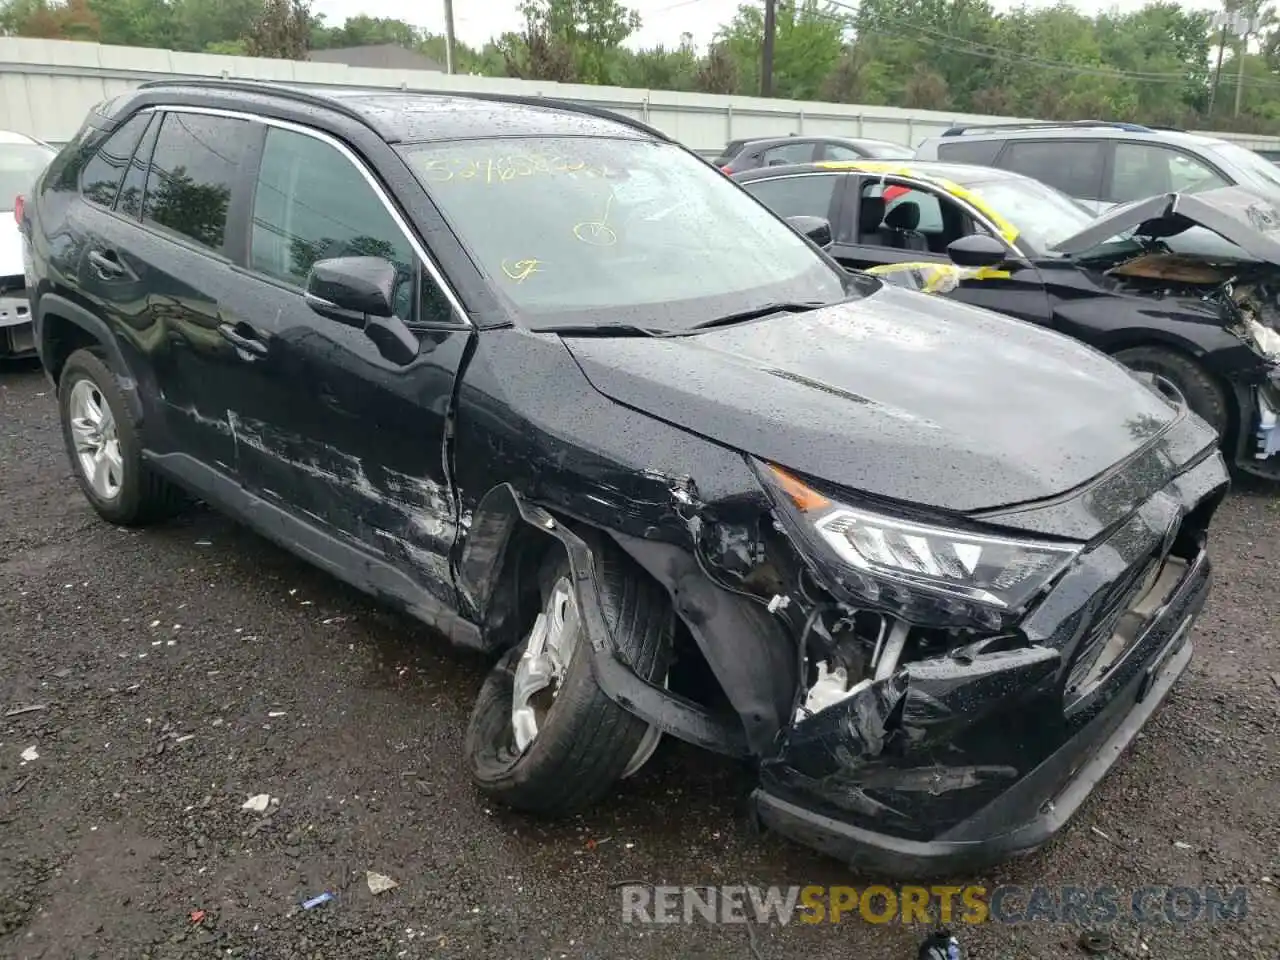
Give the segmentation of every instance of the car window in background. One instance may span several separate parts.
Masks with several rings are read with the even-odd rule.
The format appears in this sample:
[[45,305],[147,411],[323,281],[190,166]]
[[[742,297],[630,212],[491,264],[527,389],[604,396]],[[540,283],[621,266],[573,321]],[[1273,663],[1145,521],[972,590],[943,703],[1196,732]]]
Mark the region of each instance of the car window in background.
[[1080,232],[1095,219],[1094,215],[1072,198],[1040,182],[1009,178],[1003,178],[964,184],[965,188],[975,194],[998,214],[1018,229],[1021,240],[1038,253],[1044,253],[1057,243]]
[[405,145],[398,148],[482,272],[496,280],[518,318],[530,328],[628,323],[655,329],[684,330],[710,318],[757,308],[771,302],[833,302],[847,298],[843,276],[793,230],[717,171],[676,146],[648,140],[569,138],[504,138]]
[[744,188],[780,216],[787,217],[802,215],[832,219],[831,206],[836,187],[841,180],[841,174],[808,174],[752,181],[743,184]]
[[826,143],[822,145],[822,159],[826,161],[844,161],[855,160],[864,158],[864,154],[843,145],[830,143]]
[[36,180],[56,155],[55,151],[39,143],[9,143],[0,145],[0,209],[12,211],[16,195],[29,193]]
[[[944,230],[944,222],[939,199],[931,193],[922,190],[891,186],[884,191],[886,197],[885,220],[889,221],[895,208],[905,203],[915,205],[919,211],[918,225],[914,228],[917,232],[928,234],[938,234]],[[880,184],[873,184],[864,189],[864,195],[869,196],[875,195],[874,190]]]
[[[412,290],[416,258],[407,239],[365,178],[339,150],[311,136],[280,129],[268,130],[253,207],[250,264],[253,270],[301,287],[316,260],[348,256],[377,256],[396,264],[401,278],[394,297],[396,315],[407,321],[414,319]],[[450,314],[442,295],[425,301],[424,311],[431,306],[442,307],[421,319],[447,320]]]
[[989,166],[993,164],[1005,141],[999,140],[959,140],[940,144],[937,149],[939,158],[951,162]]
[[1130,142],[1116,142],[1111,179],[1105,198],[1112,202],[1121,203],[1171,191],[1192,193],[1223,186],[1227,183],[1205,164],[1183,153],[1157,144]]
[[1265,189],[1280,191],[1280,169],[1272,162],[1254,152],[1233,143],[1215,143],[1205,149],[1212,155],[1216,155],[1241,168],[1255,180],[1257,185]]
[[252,128],[250,121],[208,115],[170,112],[165,114],[157,138],[143,204],[143,220],[190,239],[218,252],[223,251],[227,214],[233,186],[239,174]]
[[92,159],[85,165],[81,177],[81,190],[86,199],[97,205],[110,207],[114,204],[127,167],[143,133],[152,117],[151,113],[142,113],[132,117],[105,139]]
[[781,145],[770,148],[764,152],[763,165],[775,165],[813,162],[815,145],[811,142],[799,142]]
[[1011,140],[999,158],[999,166],[1041,181],[1074,198],[1099,199],[1104,145],[1103,141],[1074,141],[1052,140],[1041,141]]

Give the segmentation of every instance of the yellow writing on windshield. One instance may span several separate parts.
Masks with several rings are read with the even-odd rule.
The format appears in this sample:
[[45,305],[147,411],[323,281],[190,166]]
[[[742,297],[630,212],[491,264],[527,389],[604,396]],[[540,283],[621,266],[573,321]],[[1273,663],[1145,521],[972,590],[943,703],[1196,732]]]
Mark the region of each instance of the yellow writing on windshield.
[[606,178],[616,176],[616,172],[601,164],[591,164],[581,157],[536,154],[498,155],[480,158],[428,159],[417,168],[423,180],[429,183],[479,183],[488,185],[510,182],[518,179],[539,176],[582,176],[588,178]]
[[611,191],[609,196],[606,200],[603,215],[599,220],[591,220],[580,222],[573,227],[573,235],[582,242],[594,246],[611,246],[617,243],[617,234],[608,223],[609,216],[614,195]]
[[533,258],[528,258],[511,262],[507,260],[502,260],[501,267],[506,276],[517,283],[521,283],[535,273],[540,272],[540,260]]

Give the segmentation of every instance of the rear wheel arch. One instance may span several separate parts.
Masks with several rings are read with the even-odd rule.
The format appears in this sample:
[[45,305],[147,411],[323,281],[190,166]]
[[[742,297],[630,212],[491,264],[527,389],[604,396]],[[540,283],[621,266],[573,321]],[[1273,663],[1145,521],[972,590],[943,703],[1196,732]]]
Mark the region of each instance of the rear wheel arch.
[[144,411],[133,370],[126,361],[107,323],[81,305],[57,293],[45,293],[38,301],[34,309],[40,341],[42,364],[56,385],[67,360],[77,349],[86,349],[99,356],[117,378],[117,383],[135,423],[140,426],[144,421]]

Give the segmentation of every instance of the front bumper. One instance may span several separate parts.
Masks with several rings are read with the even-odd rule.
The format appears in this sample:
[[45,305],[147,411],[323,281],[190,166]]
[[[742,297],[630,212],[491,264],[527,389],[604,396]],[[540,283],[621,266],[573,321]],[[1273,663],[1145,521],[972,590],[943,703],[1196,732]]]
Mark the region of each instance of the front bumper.
[[0,296],[0,358],[21,357],[35,357],[36,351],[33,323],[28,299],[24,296]]
[[[907,664],[897,685],[850,698],[794,726],[777,759],[762,764],[760,785],[751,798],[760,824],[868,873],[903,879],[971,871],[1035,850],[1063,828],[1157,709],[1193,654],[1188,634],[1210,591],[1210,563],[1203,545],[1173,561],[1179,571],[1118,654],[1106,640],[1096,660],[1090,659],[1100,637],[1114,637],[1107,617],[1139,608],[1150,594],[1129,586],[1133,572],[1152,570],[1152,536],[1172,537],[1181,522],[1170,518],[1197,503],[1158,496],[1108,541],[1090,551],[1022,625],[1029,648],[979,656],[968,662],[922,661]],[[1201,466],[1206,484],[1222,474],[1221,460]],[[1079,668],[1100,665],[1084,682]],[[1163,578],[1170,554],[1157,567]]]

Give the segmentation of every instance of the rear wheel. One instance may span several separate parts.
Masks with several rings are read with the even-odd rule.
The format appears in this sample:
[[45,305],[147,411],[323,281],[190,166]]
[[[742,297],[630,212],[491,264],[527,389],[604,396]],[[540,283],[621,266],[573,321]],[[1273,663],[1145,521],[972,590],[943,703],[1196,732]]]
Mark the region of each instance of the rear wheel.
[[[656,749],[660,732],[611,701],[597,686],[590,662],[590,643],[581,626],[576,595],[567,557],[557,549],[541,567],[541,608],[522,643],[508,651],[488,674],[475,704],[466,737],[465,750],[474,781],[484,793],[512,807],[547,816],[565,816],[581,810],[603,797],[615,781],[636,772]],[[644,679],[661,684],[665,679],[672,645],[674,615],[666,594],[613,545],[597,540],[593,544],[604,615],[624,660]]]
[[1167,395],[1183,403],[1202,418],[1222,436],[1226,435],[1230,423],[1229,410],[1225,392],[1215,379],[1195,360],[1181,353],[1164,347],[1147,346],[1121,350],[1114,355],[1117,360],[1134,371],[1150,374],[1156,378],[1157,386]]
[[81,489],[96,511],[109,522],[124,525],[137,525],[169,516],[181,506],[182,494],[152,471],[142,459],[139,433],[114,375],[98,355],[85,348],[72,353],[61,370],[58,389],[60,417],[67,451]]

